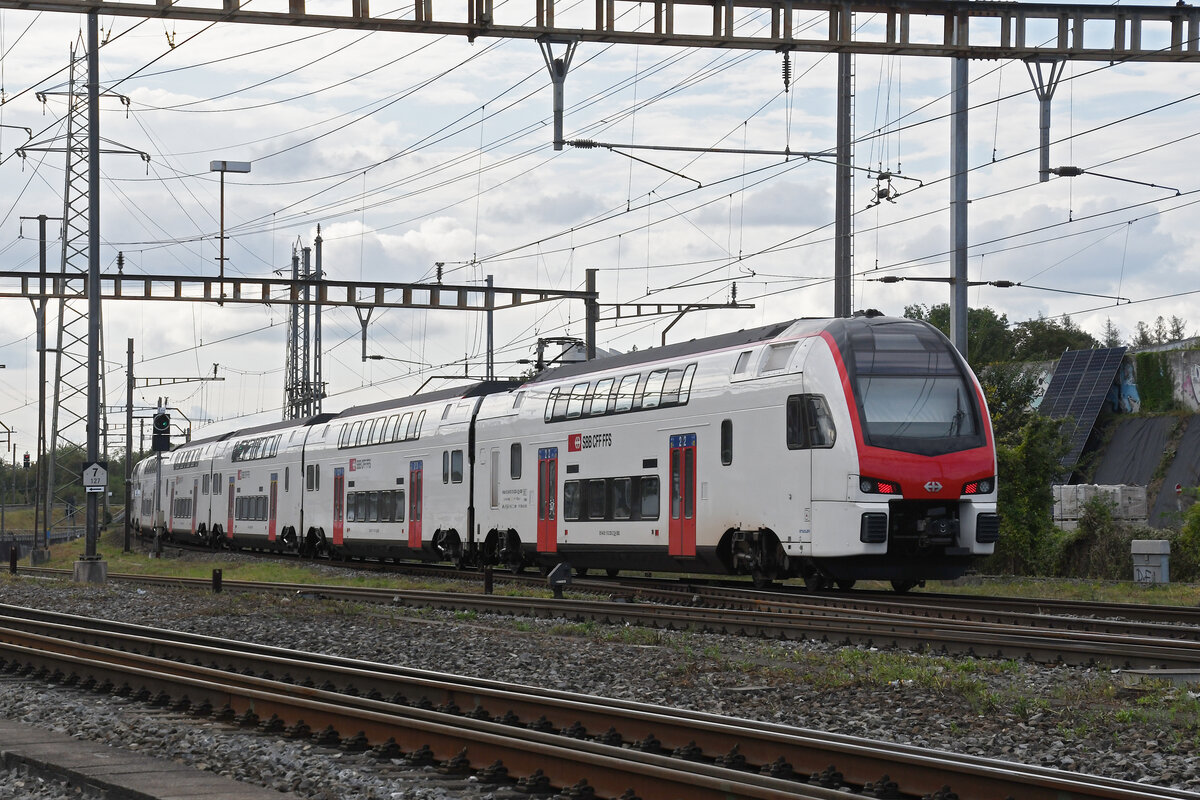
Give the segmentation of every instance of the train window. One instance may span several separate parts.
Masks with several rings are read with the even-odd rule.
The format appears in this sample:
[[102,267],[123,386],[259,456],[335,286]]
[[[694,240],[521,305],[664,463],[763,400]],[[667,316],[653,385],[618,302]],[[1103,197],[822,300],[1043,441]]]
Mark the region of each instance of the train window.
[[565,418],[569,402],[571,398],[571,394],[561,391],[556,396],[554,406],[553,419],[560,420]]
[[693,363],[688,365],[684,370],[679,392],[678,403],[685,406],[690,401],[690,393],[693,379],[696,371],[697,365]]
[[202,475],[202,494],[207,495],[209,494],[210,484],[210,479],[211,479],[209,474]]
[[315,490],[318,491],[320,490],[320,465],[316,463],[315,468]]
[[358,441],[359,444],[365,446],[377,442],[376,434],[376,430],[378,426],[378,419],[371,419],[364,422],[363,428]]
[[347,447],[353,447],[357,445],[363,423],[361,420],[353,423],[347,437]]
[[522,475],[522,451],[521,444],[515,442],[510,445],[510,478],[513,480],[519,480]]
[[722,465],[728,466],[732,464],[733,460],[733,425],[732,420],[726,419],[721,421],[720,432],[720,452]]
[[407,412],[400,418],[393,441],[398,441],[406,439],[407,437],[408,428],[412,420],[412,412]]
[[684,519],[694,519],[695,485],[695,447],[689,447],[684,450]]
[[777,344],[769,346],[760,371],[764,373],[766,372],[782,370],[786,367],[796,344],[794,341],[781,344]]
[[379,492],[369,492],[369,507],[367,520],[371,522],[376,522],[380,521],[380,501]]
[[629,519],[631,515],[631,492],[632,478],[615,478],[610,481],[610,503],[612,519]]
[[442,478],[443,484],[449,483],[450,469],[450,455],[449,451],[443,451],[442,456]]
[[606,481],[603,479],[594,479],[588,481],[587,488],[587,504],[588,517],[591,519],[604,519],[606,516]]
[[836,433],[832,417],[829,409],[824,398],[819,395],[807,395],[805,411],[811,446],[815,448],[832,447],[835,441]]
[[808,446],[805,435],[805,428],[803,420],[803,413],[802,398],[798,396],[793,396],[788,398],[786,405],[786,433],[787,445],[789,449],[802,449]]
[[393,520],[394,508],[394,492],[390,491],[379,492],[378,521],[383,522],[390,522]]
[[577,520],[581,519],[581,481],[568,481],[564,483],[563,492],[562,519],[567,520]]
[[351,493],[347,495],[345,518],[345,522],[352,522],[356,521],[356,501],[357,493]]
[[448,417],[452,407],[452,404],[447,404],[444,408],[441,418],[442,420],[446,420]]
[[606,413],[608,409],[609,401],[615,381],[613,378],[607,378],[597,382],[596,387],[591,398],[588,410],[587,411],[588,415],[600,415]]
[[405,494],[403,490],[398,490],[394,492],[395,496],[395,522],[405,522],[405,511],[406,507],[405,500]]
[[565,416],[569,419],[579,418],[582,414],[585,400],[591,383],[585,382],[576,384],[573,387],[568,402]]
[[451,452],[451,458],[450,475],[452,483],[462,483],[463,479],[463,450],[459,449]]
[[371,444],[377,444],[387,441],[385,434],[387,428],[388,420],[387,418],[379,418],[376,422],[371,439]]
[[520,391],[516,393],[514,398],[512,408],[517,409],[521,407],[525,395],[525,391]]
[[305,469],[306,486],[305,487],[307,491],[313,491],[314,487],[314,465],[308,464]]
[[409,432],[409,436],[406,438],[415,439],[419,439],[425,413],[424,409],[417,415],[413,429]]
[[633,401],[640,375],[629,375],[623,377],[620,382],[613,410],[616,413],[629,411],[633,406]]
[[643,476],[640,481],[639,519],[657,519],[659,514],[659,499],[660,489],[658,476]]
[[544,422],[550,422],[553,417],[553,411],[559,390],[556,388],[550,390],[547,398],[547,402],[544,414]]
[[684,370],[680,368],[673,368],[668,371],[663,387],[661,401],[661,405],[666,406],[673,406],[679,404],[680,388],[683,380]]
[[338,444],[339,448],[343,448],[347,446],[349,426],[348,424],[343,423],[340,428]]
[[739,354],[733,370],[734,374],[739,374],[744,373],[747,369],[752,355],[752,351],[743,351]]
[[656,408],[661,404],[662,398],[662,392],[667,374],[669,370],[663,369],[661,370],[656,370],[650,373],[645,383],[645,387],[642,394],[642,400],[641,407],[647,409]]
[[836,438],[836,431],[827,403],[821,395],[793,395],[788,398],[786,412],[787,445],[789,449],[824,448],[832,447]]

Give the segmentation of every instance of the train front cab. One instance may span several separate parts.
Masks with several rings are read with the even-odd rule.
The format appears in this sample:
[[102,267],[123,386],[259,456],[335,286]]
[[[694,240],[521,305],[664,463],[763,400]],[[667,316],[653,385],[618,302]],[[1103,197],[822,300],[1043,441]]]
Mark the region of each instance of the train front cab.
[[[991,429],[983,394],[968,367],[947,339],[930,325],[909,320],[860,318],[835,322],[822,335],[829,347],[814,351],[814,358],[831,359],[836,371],[806,369],[806,390],[813,374],[837,375],[848,416],[837,446],[813,450],[811,550],[816,567],[808,578],[819,585],[833,581],[845,587],[860,579],[886,580],[902,591],[929,579],[951,579],[963,575],[978,557],[993,553],[1000,525],[996,509],[996,462]],[[839,462],[839,451],[849,456],[856,469],[826,469],[820,462]]]

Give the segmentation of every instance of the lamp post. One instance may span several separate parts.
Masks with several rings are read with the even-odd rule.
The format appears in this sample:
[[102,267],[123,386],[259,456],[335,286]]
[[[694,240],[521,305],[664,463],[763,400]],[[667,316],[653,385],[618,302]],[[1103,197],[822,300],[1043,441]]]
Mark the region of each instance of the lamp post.
[[220,217],[219,270],[220,286],[218,302],[223,305],[224,289],[223,283],[225,264],[224,246],[225,242],[224,207],[225,185],[225,176],[226,172],[241,173],[249,173],[251,169],[251,162],[229,161],[210,161],[210,172],[220,172]]

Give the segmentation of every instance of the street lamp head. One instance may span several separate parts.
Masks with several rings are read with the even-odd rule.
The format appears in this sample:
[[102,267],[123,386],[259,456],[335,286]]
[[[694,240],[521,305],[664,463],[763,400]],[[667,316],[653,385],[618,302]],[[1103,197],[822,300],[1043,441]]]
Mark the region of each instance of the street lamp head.
[[210,172],[214,172],[249,173],[251,170],[251,162],[217,160],[219,161],[210,161]]

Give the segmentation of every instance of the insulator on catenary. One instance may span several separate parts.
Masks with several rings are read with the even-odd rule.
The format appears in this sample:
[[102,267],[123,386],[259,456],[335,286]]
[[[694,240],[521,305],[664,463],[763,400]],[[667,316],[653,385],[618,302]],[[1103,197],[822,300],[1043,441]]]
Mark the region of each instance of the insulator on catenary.
[[786,51],[783,53],[782,72],[782,76],[785,89],[785,93],[790,90],[791,74],[790,53]]

